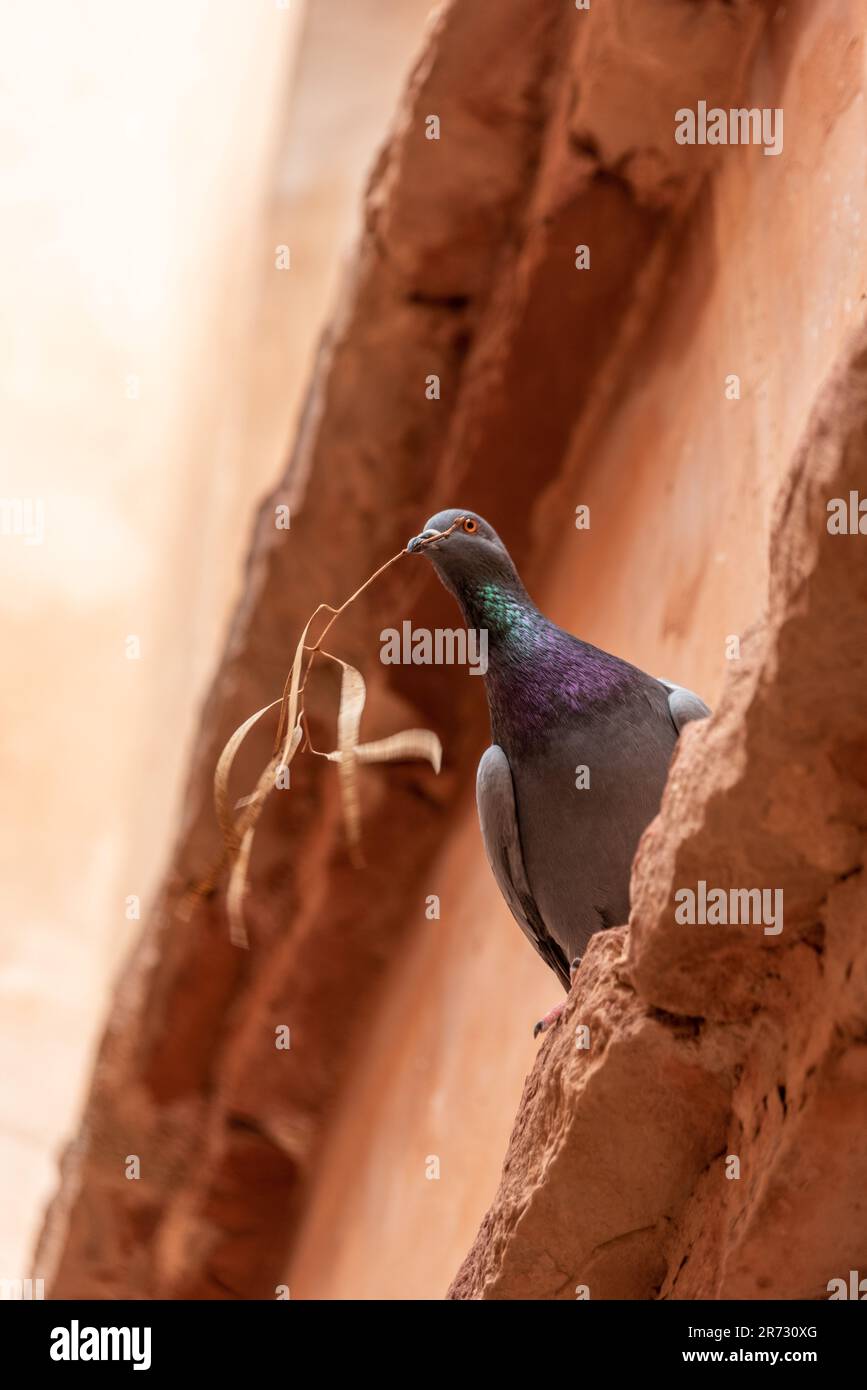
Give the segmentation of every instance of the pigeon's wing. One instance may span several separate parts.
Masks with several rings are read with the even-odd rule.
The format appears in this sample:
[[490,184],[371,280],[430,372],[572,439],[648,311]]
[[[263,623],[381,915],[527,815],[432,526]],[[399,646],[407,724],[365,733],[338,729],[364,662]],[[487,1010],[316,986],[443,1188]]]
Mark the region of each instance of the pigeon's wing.
[[669,692],[668,701],[670,714],[675,728],[679,734],[685,724],[691,721],[708,717],[711,712],[708,706],[692,691],[665,680],[660,680],[660,684]]
[[569,964],[563,951],[550,935],[534,900],[527,878],[520,837],[512,775],[506,753],[494,743],[484,754],[478,767],[476,792],[479,818],[488,860],[500,890],[518,924],[544,960],[556,973],[567,990],[569,986]]

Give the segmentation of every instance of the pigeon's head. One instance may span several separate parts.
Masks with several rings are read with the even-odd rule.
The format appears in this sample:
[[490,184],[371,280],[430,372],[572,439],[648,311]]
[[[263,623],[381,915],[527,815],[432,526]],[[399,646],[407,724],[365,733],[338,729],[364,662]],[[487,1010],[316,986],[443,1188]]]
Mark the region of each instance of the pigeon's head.
[[429,518],[423,530],[408,542],[406,551],[426,555],[448,589],[462,599],[484,583],[496,583],[507,589],[523,589],[508,552],[494,529],[479,515],[467,509],[454,508],[442,511]]

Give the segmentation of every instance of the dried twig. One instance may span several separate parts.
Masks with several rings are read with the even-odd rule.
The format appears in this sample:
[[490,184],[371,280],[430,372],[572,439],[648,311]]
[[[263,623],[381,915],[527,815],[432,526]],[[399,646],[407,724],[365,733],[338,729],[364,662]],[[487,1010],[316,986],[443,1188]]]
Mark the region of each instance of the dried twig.
[[[178,909],[187,918],[194,898],[212,891],[222,870],[229,865],[229,878],[226,897],[232,943],[243,948],[249,945],[242,911],[250,857],[257,822],[277,776],[286,773],[300,745],[316,754],[309,739],[304,699],[308,679],[317,654],[336,662],[342,669],[340,701],[337,723],[337,750],[320,756],[338,763],[345,827],[354,862],[360,863],[361,816],[357,765],[365,763],[426,759],[439,773],[442,751],[438,738],[430,730],[412,729],[366,744],[358,742],[366,692],[363,676],[354,667],[322,649],[322,643],[338,618],[375,580],[408,551],[404,548],[379,568],[338,608],[321,603],[307,622],[296,647],[293,662],[281,696],[247,718],[231,736],[220,754],[214,776],[214,803],[225,846],[220,859],[204,882],[185,896]],[[229,778],[237,752],[253,725],[277,705],[281,706],[272,756],[251,793],[230,806]],[[331,614],[316,642],[307,642],[311,627],[322,611]],[[463,521],[461,516],[444,532],[433,533],[419,543],[419,549],[450,534]]]

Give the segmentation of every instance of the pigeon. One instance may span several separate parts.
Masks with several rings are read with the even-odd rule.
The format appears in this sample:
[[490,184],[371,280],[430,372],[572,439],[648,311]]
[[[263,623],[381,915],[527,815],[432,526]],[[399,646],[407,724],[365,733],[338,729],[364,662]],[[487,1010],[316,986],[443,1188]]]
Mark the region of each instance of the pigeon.
[[[487,667],[484,677],[493,740],[478,765],[476,789],[478,814],[487,857],[499,889],[519,926],[568,992],[589,940],[593,933],[628,921],[631,865],[641,833],[658,811],[671,756],[684,724],[710,715],[709,707],[689,689],[651,676],[635,666],[568,633],[544,616],[532,601],[502,540],[482,517],[467,509],[450,509],[433,515],[405,549],[426,556],[458,603],[469,628],[487,634]],[[561,1002],[536,1025],[535,1033],[547,1031],[564,1008]]]

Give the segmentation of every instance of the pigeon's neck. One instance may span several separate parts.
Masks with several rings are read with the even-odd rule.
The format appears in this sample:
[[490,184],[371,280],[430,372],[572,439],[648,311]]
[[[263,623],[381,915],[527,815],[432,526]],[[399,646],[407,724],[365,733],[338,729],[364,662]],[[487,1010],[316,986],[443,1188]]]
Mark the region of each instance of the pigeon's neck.
[[616,697],[628,685],[633,669],[627,663],[576,638],[556,626],[537,609],[519,581],[509,585],[484,581],[458,595],[468,626],[487,632],[487,660],[486,687],[494,739],[502,745],[532,744],[550,736],[562,722]]
[[529,650],[532,643],[534,627],[546,621],[518,581],[508,586],[496,582],[488,581],[472,587],[458,596],[469,626],[488,632],[488,645],[517,650],[523,648]]

